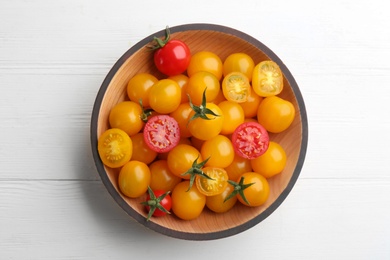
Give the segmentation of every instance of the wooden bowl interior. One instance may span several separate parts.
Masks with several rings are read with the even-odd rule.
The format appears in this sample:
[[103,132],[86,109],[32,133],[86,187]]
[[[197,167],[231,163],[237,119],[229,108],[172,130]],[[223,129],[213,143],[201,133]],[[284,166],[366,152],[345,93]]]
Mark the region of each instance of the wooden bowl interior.
[[[257,217],[265,211],[274,203],[289,184],[295,170],[301,149],[302,131],[301,117],[299,106],[289,82],[285,76],[283,92],[279,96],[290,101],[294,104],[297,113],[292,125],[285,132],[278,134],[271,134],[271,139],[282,145],[288,155],[287,164],[283,172],[275,177],[269,179],[271,194],[265,205],[252,208],[237,204],[231,211],[221,214],[213,213],[206,208],[199,218],[189,221],[183,221],[173,215],[161,218],[152,218],[150,223],[142,222],[146,226],[161,227],[166,230],[172,230],[172,232],[183,232],[187,234],[204,234],[224,231],[243,225]],[[137,73],[146,72],[156,75],[160,78],[165,78],[155,68],[153,62],[153,53],[143,47],[126,59],[113,76],[109,83],[101,103],[100,110],[98,116],[97,137],[109,128],[108,117],[111,108],[120,101],[127,100],[126,88],[129,80]],[[236,52],[243,52],[248,54],[254,59],[255,63],[272,58],[253,44],[229,33],[207,30],[190,30],[172,33],[171,37],[180,39],[186,42],[190,47],[192,54],[205,50],[215,52],[223,60],[230,54]],[[145,198],[130,199],[122,195],[118,188],[117,182],[119,170],[104,167],[109,181],[127,205],[122,205],[126,211],[134,216],[134,212],[140,216],[137,220],[141,222],[147,214],[140,202]]]

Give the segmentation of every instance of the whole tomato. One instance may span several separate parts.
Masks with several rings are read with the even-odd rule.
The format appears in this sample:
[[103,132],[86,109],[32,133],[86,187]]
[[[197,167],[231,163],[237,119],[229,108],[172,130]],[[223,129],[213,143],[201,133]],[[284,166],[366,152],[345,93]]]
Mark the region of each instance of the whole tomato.
[[170,39],[170,31],[167,26],[166,31],[165,39],[163,40],[154,36],[154,40],[158,44],[151,48],[155,49],[154,56],[154,61],[155,65],[159,71],[168,76],[172,76],[180,74],[185,72],[190,62],[191,57],[191,53],[189,48],[186,43],[180,40]]
[[218,81],[222,79],[223,71],[223,65],[222,61],[218,55],[212,52],[208,51],[202,51],[195,53],[191,58],[190,64],[188,66],[187,73],[189,77],[200,71],[205,71],[209,72],[213,74],[217,77]]
[[202,157],[200,153],[197,149],[190,145],[186,144],[179,144],[171,150],[168,154],[167,162],[169,170],[175,175],[181,178],[186,179],[190,179],[190,175],[182,175],[192,168],[193,163],[198,159],[198,161],[202,161]]
[[171,172],[168,165],[167,160],[157,160],[152,163],[149,166],[151,174],[150,187],[153,190],[158,190],[171,191],[180,181],[181,183],[182,178],[175,175]]
[[148,165],[142,162],[133,160],[126,163],[121,169],[119,173],[118,179],[118,183],[120,191],[126,196],[130,198],[137,198],[144,194],[147,190],[150,183],[151,175]]
[[285,151],[281,145],[275,142],[271,141],[270,140],[269,147],[266,152],[262,155],[250,161],[252,167],[254,171],[262,175],[266,178],[270,178],[276,175],[281,173],[285,167],[287,160],[287,156]]
[[224,118],[222,126],[221,134],[227,135],[232,134],[237,127],[241,124],[244,123],[245,118],[244,109],[239,105],[241,104],[231,101],[226,100],[219,103],[218,106],[221,110],[223,115],[224,115]]
[[152,109],[156,112],[162,114],[167,114],[172,112],[177,109],[181,102],[181,89],[177,82],[173,80],[169,79],[161,79],[152,86],[149,92],[149,104]]
[[197,189],[195,185],[190,188],[190,181],[183,181],[178,184],[174,188],[171,195],[172,201],[172,210],[177,217],[184,220],[189,220],[197,218],[202,212],[206,204],[206,196]]
[[255,172],[246,172],[239,178],[243,180],[242,185],[247,185],[247,188],[243,189],[244,196],[240,195],[236,198],[244,205],[254,207],[263,205],[268,199],[270,193],[270,189],[269,184],[265,177]]
[[218,135],[205,141],[202,146],[200,151],[203,159],[210,158],[205,165],[210,166],[224,168],[228,166],[233,162],[235,152],[231,140],[227,137],[223,135]]
[[142,132],[141,132],[131,136],[132,144],[132,158],[130,159],[143,162],[147,164],[149,164],[154,161],[157,156],[157,152],[149,148],[149,147],[145,142],[144,137]]
[[195,73],[189,78],[188,85],[186,91],[191,100],[192,103],[199,106],[202,102],[203,92],[207,97],[207,102],[211,102],[216,99],[220,91],[220,83],[216,76],[210,72],[204,71],[200,71]]
[[247,206],[254,207],[263,205],[268,199],[270,192],[270,186],[266,178],[260,174],[255,172],[247,172],[242,174],[236,182],[230,180],[227,182],[235,188],[233,190],[225,200],[225,202],[233,198],[233,197],[237,197],[238,201]]
[[295,109],[293,104],[289,101],[281,98],[277,96],[271,96],[263,99],[258,108],[257,114],[257,118],[258,122],[266,128],[268,132],[274,133],[278,133],[282,132],[288,128],[292,123],[294,119],[295,115]]
[[149,93],[151,88],[154,84],[158,82],[158,79],[154,76],[148,73],[140,73],[138,74],[137,74],[129,80],[127,87],[127,94],[130,100],[138,103],[141,99],[144,107],[149,107]]
[[169,194],[170,192],[171,191],[166,192],[162,190],[155,190],[153,191],[149,186],[148,188],[148,194],[145,202],[141,203],[146,206],[145,207],[148,213],[147,220],[148,221],[152,216],[159,217],[164,216],[171,213],[170,212],[172,204],[172,200]]
[[228,56],[223,63],[223,75],[225,76],[233,72],[240,72],[247,76],[248,80],[251,81],[252,77],[253,70],[255,65],[253,59],[248,54],[244,53],[233,53]]
[[118,128],[126,132],[130,136],[140,132],[144,125],[142,118],[143,111],[141,106],[137,103],[132,101],[124,101],[117,104],[110,110],[109,119],[109,123],[111,128]]
[[206,196],[206,207],[210,209],[212,211],[218,213],[223,213],[229,211],[236,204],[237,200],[237,196],[235,196],[226,201],[226,198],[233,192],[234,188],[232,185],[228,184],[223,190],[222,192],[216,195],[210,196]]

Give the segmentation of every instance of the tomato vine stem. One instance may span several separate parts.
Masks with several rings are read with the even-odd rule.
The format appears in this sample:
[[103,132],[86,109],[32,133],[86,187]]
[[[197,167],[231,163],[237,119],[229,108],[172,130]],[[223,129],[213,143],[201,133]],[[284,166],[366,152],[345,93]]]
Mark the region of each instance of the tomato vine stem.
[[232,192],[224,201],[225,202],[238,194],[240,196],[241,196],[245,203],[246,203],[249,205],[250,205],[249,201],[246,198],[244,192],[244,190],[254,184],[255,183],[244,184],[244,177],[241,177],[239,183],[235,182],[231,180],[228,180],[228,183],[234,187],[234,189]]
[[163,47],[167,44],[170,39],[170,31],[169,26],[166,26],[165,33],[165,38],[163,39],[159,38],[155,36],[154,37],[153,39],[155,44],[148,47],[152,50],[156,50],[159,49]]
[[[193,105],[190,95],[187,94],[189,101],[190,106],[195,113],[192,117],[188,120],[187,125],[193,120],[200,118],[206,120],[211,120],[215,118],[221,116],[215,113],[210,109],[205,106],[207,105],[206,98],[206,94],[207,86],[203,92],[202,101],[202,102],[200,106]],[[208,115],[211,115],[215,117],[213,118],[209,118]]]
[[188,175],[190,175],[190,182],[189,187],[187,191],[189,191],[192,187],[194,183],[195,179],[195,178],[197,175],[208,179],[210,180],[214,180],[214,179],[208,176],[202,169],[207,162],[210,158],[209,156],[206,160],[205,160],[199,163],[198,162],[199,156],[198,156],[193,163],[191,168],[181,175],[183,176]]

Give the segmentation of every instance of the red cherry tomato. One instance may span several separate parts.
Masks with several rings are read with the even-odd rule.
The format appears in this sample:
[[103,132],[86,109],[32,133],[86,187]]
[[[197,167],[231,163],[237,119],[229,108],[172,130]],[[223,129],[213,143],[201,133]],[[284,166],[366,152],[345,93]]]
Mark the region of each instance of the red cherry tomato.
[[[148,213],[152,209],[153,209],[152,216],[158,217],[165,216],[171,210],[172,204],[172,200],[169,194],[162,190],[154,190],[152,194],[150,192],[147,196],[145,206],[145,207]],[[162,206],[164,210],[165,208],[165,211],[161,209]]]
[[179,126],[176,120],[170,116],[166,115],[158,115],[152,117],[147,120],[149,121],[145,124],[144,131],[144,139],[149,148],[159,153],[167,152],[174,148],[178,144],[180,140],[180,131]]
[[154,38],[157,44],[153,49],[157,49],[154,54],[154,62],[158,70],[164,74],[168,76],[174,76],[185,72],[190,62],[191,56],[190,50],[186,43],[180,40],[170,40],[170,36],[169,28],[166,29],[166,36],[164,40],[158,38]]
[[269,144],[269,137],[268,133],[264,127],[256,122],[245,122],[237,127],[237,129],[233,132],[232,137],[233,148],[238,155],[244,158],[253,159],[258,157],[267,151]]

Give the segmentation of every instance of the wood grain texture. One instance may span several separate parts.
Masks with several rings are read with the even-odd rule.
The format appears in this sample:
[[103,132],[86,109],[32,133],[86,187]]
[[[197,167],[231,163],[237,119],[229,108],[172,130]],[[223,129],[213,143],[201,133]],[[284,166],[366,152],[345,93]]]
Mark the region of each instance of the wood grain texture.
[[[92,1],[0,0],[0,166],[0,259],[97,259],[150,258],[165,254],[174,259],[184,256],[188,259],[234,257],[253,259],[390,259],[389,202],[390,192],[388,154],[390,123],[390,93],[389,89],[390,81],[390,22],[386,0],[358,1],[347,0],[266,2],[250,0],[238,6],[236,2],[200,0],[191,6],[185,1]],[[148,230],[130,219],[112,200],[101,182],[94,165],[89,143],[89,123],[93,102],[99,88],[108,71],[122,54],[141,39],[165,27],[194,22],[216,23],[239,29],[260,40],[275,51],[294,75],[305,99],[309,120],[309,146],[303,170],[293,191],[282,205],[272,216],[252,229],[227,239],[205,242],[191,242],[168,238]]]

